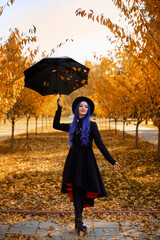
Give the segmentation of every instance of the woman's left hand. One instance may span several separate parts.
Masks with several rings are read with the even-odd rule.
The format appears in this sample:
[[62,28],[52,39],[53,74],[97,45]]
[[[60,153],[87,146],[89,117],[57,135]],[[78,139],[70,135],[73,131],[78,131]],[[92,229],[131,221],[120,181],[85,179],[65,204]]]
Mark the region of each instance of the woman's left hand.
[[62,104],[59,98],[58,97],[57,103],[61,108],[62,106]]
[[115,164],[113,166],[115,170],[120,170],[121,165],[117,162],[115,162]]

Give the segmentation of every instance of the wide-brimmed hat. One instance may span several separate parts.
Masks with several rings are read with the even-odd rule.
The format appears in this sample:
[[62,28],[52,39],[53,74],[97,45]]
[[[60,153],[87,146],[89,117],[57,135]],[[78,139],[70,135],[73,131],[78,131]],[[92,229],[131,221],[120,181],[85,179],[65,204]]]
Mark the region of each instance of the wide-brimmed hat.
[[76,107],[78,104],[79,103],[83,101],[87,102],[89,104],[90,108],[90,116],[94,111],[94,104],[92,100],[86,97],[81,96],[81,97],[76,98],[73,102],[72,106],[72,110],[74,114]]

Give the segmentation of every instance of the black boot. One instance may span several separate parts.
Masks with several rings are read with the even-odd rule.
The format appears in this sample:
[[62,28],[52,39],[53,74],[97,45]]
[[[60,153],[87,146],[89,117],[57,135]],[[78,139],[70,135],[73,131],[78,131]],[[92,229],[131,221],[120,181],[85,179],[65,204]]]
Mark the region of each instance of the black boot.
[[[77,218],[75,218],[75,229],[78,229],[77,222]],[[83,227],[86,232],[87,230],[87,226],[85,225],[84,224],[82,220]]]
[[78,231],[78,235],[80,236],[84,236],[86,234],[87,228],[84,224],[83,226],[82,217],[78,217],[80,218],[76,218],[75,221],[75,229],[79,230]]

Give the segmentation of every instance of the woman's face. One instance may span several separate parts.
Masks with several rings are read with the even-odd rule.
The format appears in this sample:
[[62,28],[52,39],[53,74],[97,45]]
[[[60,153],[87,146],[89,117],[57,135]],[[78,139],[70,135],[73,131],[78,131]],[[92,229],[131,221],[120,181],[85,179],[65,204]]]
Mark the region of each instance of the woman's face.
[[83,101],[82,101],[79,106],[79,118],[81,118],[85,116],[87,114],[88,110],[88,106],[87,102]]

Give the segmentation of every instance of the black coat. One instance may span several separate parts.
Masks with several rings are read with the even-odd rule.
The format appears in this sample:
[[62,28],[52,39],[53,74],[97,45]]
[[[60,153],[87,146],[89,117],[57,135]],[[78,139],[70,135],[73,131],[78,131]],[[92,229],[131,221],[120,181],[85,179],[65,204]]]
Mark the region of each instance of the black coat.
[[[73,201],[72,186],[73,184],[81,188],[86,191],[86,199],[85,206],[94,206],[94,198],[107,196],[101,177],[93,151],[92,146],[93,138],[98,148],[110,164],[114,165],[115,161],[110,154],[103,143],[96,123],[90,120],[90,125],[89,144],[86,146],[82,146],[82,143],[80,139],[81,133],[80,128],[82,127],[82,123],[83,119],[80,119],[78,123],[77,122],[77,127],[75,132],[73,136],[73,145],[70,149],[66,160],[63,172],[62,189],[61,188],[62,193],[70,193],[70,200]],[[61,111],[62,108],[59,106],[56,112],[53,124],[53,128],[57,129],[62,131],[69,132],[69,128],[70,124],[60,123]]]

